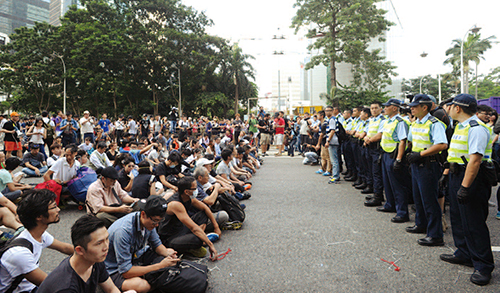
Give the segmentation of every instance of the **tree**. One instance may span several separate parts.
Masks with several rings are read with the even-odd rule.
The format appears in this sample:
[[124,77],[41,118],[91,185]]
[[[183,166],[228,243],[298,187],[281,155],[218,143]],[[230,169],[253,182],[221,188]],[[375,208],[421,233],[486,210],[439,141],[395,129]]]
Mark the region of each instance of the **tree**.
[[[485,51],[491,48],[493,43],[492,41],[497,37],[491,36],[481,40],[481,36],[478,32],[474,34],[469,34],[466,40],[463,44],[463,55],[464,81],[464,89],[465,93],[469,93],[469,79],[468,77],[471,70],[469,62],[475,62],[477,66],[482,58],[484,60],[483,55]],[[444,64],[451,64],[453,67],[453,72],[460,74],[461,60],[461,51],[462,39],[456,39],[452,41],[453,47],[449,48],[446,52],[446,56],[450,56],[444,61]]]
[[384,42],[384,33],[393,24],[384,18],[385,11],[376,7],[377,0],[336,0],[332,1],[312,0],[297,0],[294,6],[298,8],[297,12],[292,21],[292,26],[297,33],[301,27],[315,26],[307,32],[307,38],[317,38],[315,42],[309,46],[309,50],[322,49],[322,53],[312,57],[311,61],[305,65],[307,70],[322,63],[330,69],[331,96],[334,96],[335,90],[338,85],[336,71],[336,64],[342,62],[353,64],[353,68],[355,75],[355,85],[359,88],[365,87],[371,90],[380,90],[386,84],[390,84],[390,76],[394,74],[392,65],[381,58],[378,50],[368,51],[369,44],[373,39]]
[[477,99],[486,99],[494,96],[496,97],[500,96],[500,67],[496,67],[498,68],[492,69],[490,73],[485,76],[479,76],[477,86],[475,81],[472,82],[471,87],[471,91],[475,91],[476,85],[478,89],[478,94]]
[[[237,114],[240,100],[240,93],[243,93],[242,89],[250,85],[249,78],[254,79],[253,68],[247,59],[256,59],[252,56],[247,54],[243,54],[241,49],[236,42],[228,53],[230,53],[227,60],[229,72],[229,74],[233,76],[235,88],[234,97],[234,110]],[[249,96],[245,98],[251,98]]]
[[[402,79],[402,92],[407,95],[415,95],[420,93],[420,82],[422,79],[422,93],[429,94],[433,96],[437,99],[439,95],[439,83],[438,79],[430,75],[426,75],[412,79]],[[449,75],[443,75],[441,81],[441,94],[442,100],[445,100],[456,95],[458,90],[456,86],[455,79],[449,79]]]

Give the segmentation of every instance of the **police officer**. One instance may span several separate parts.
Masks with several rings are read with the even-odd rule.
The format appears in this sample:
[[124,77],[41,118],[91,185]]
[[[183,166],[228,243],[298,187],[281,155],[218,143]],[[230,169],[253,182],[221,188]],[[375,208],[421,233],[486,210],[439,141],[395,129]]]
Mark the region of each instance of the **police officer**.
[[[342,153],[343,153],[346,166],[346,169],[342,173],[345,177],[346,178],[351,176],[353,172],[352,173],[351,168],[353,168],[352,157],[352,153],[350,147],[350,142],[351,141],[347,140],[342,143]],[[352,110],[348,109],[343,111],[343,116],[344,120],[342,123],[343,126],[346,131],[350,127],[353,119],[351,116],[352,116]]]
[[347,165],[351,172],[350,176],[346,176],[345,179],[347,181],[354,181],[356,185],[359,183],[358,179],[358,172],[359,168],[358,161],[359,157],[357,157],[356,150],[357,150],[356,146],[357,142],[353,137],[356,128],[360,118],[359,119],[361,107],[355,107],[352,111],[352,120],[345,130],[349,137],[349,141],[350,157],[348,161],[351,166]]
[[383,183],[386,196],[386,204],[382,207],[378,207],[376,211],[385,212],[396,212],[396,216],[390,220],[395,223],[403,223],[409,221],[408,208],[408,200],[407,195],[410,194],[410,177],[408,168],[403,161],[406,148],[406,143],[409,127],[408,123],[400,117],[399,112],[401,101],[392,97],[388,102],[383,104],[385,113],[389,117],[381,123],[378,131],[381,133],[381,146],[383,150],[382,159],[382,165]]
[[458,121],[448,151],[449,169],[445,169],[441,180],[445,181],[449,175],[450,215],[453,237],[456,250],[453,254],[444,254],[440,255],[441,260],[454,264],[459,264],[474,267],[474,272],[470,279],[472,283],[479,285],[489,284],[494,266],[490,237],[486,221],[488,214],[488,202],[491,192],[491,184],[487,178],[487,172],[484,167],[491,158],[491,133],[485,124],[479,120],[475,114],[477,110],[477,100],[469,94],[459,94],[454,99],[450,108],[450,115],[452,119]]
[[365,206],[378,206],[382,205],[383,197],[383,188],[381,164],[379,160],[380,156],[380,147],[381,133],[378,135],[378,130],[381,123],[385,118],[381,113],[382,112],[381,103],[379,102],[374,102],[370,104],[370,109],[372,116],[369,120],[367,131],[367,135],[365,136],[364,141],[368,151],[370,162],[372,178],[372,186],[362,191],[363,194],[369,194],[373,192],[374,196],[367,196]]
[[440,246],[444,245],[443,239],[442,216],[442,211],[438,201],[438,180],[442,172],[436,155],[447,148],[446,128],[445,124],[430,114],[432,103],[431,98],[424,94],[419,94],[414,97],[413,102],[409,104],[412,115],[416,118],[415,122],[411,125],[408,139],[412,145],[412,151],[407,157],[411,167],[412,184],[413,196],[416,208],[415,223],[414,227],[407,227],[406,231],[410,233],[426,233],[427,237],[417,240],[418,244],[425,246]]
[[371,168],[368,168],[368,154],[367,149],[363,146],[364,142],[363,139],[366,134],[366,128],[368,125],[368,119],[371,114],[369,108],[363,108],[360,115],[360,119],[355,130],[354,137],[356,141],[355,147],[357,151],[356,153],[358,157],[359,171],[360,183],[353,186],[357,189],[363,190],[372,184],[371,179]]

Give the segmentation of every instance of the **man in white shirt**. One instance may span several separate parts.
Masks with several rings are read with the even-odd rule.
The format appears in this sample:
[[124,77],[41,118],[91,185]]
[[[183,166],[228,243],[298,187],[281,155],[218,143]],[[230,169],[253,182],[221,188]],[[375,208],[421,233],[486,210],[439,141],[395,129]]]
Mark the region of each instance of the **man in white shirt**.
[[132,116],[130,116],[132,115],[128,116],[128,121],[129,121],[127,125],[128,133],[134,137],[134,139],[137,135],[137,125]]
[[47,165],[49,168],[61,157],[62,151],[62,147],[61,145],[56,143],[56,144],[51,145],[50,148],[53,155],[47,158]]
[[[6,292],[12,287],[17,288],[12,292],[34,292],[48,274],[39,268],[39,261],[42,250],[47,247],[68,255],[73,254],[73,245],[61,242],[56,239],[46,231],[50,224],[59,222],[59,209],[55,201],[55,194],[49,190],[43,189],[41,190],[34,190],[23,199],[20,203],[17,211],[20,219],[26,230],[20,233],[16,240],[26,239],[26,244],[31,244],[32,248],[31,250],[25,245],[12,247],[4,252],[0,260],[0,292]],[[18,277],[23,280],[17,285],[13,284]]]
[[92,117],[90,117],[90,112],[88,111],[84,111],[84,116],[79,120],[81,127],[81,132],[83,135],[83,140],[85,140],[85,138],[90,137],[92,143],[94,143],[94,121]]
[[65,149],[65,157],[59,158],[50,168],[43,177],[46,182],[52,179],[63,186],[61,193],[67,193],[67,188],[64,186],[67,182],[76,177],[77,170],[80,165],[75,159],[78,149],[76,145],[70,143]]
[[104,168],[112,165],[107,156],[105,152],[106,148],[107,147],[105,142],[99,142],[97,146],[97,148],[90,156],[91,167],[95,170],[100,168]]

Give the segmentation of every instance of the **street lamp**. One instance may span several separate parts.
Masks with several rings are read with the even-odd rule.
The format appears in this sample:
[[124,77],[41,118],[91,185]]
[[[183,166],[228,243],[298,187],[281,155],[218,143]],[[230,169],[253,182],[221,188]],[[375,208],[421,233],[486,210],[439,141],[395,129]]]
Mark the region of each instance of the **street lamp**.
[[[278,111],[281,111],[281,96],[280,89],[281,91],[280,85],[281,87],[280,76],[280,69],[279,69],[278,70]],[[282,51],[275,51],[274,50],[273,55],[284,55],[284,52]],[[279,65],[278,64],[278,69],[279,67]],[[279,61],[278,63],[279,64]]]
[[180,65],[179,67],[174,63],[171,67],[178,70],[179,89],[179,96],[178,105],[179,113],[179,117],[182,117],[181,99],[182,98],[181,93],[181,74]]
[[461,48],[460,46],[461,51],[460,55],[461,59],[461,93],[464,93],[465,89],[464,84],[464,70],[463,51],[464,43],[465,39],[469,33],[470,32],[474,33],[472,34],[477,34],[481,28],[475,25],[468,30],[467,31],[462,39],[461,44]]
[[58,55],[55,53],[52,54],[53,57],[57,57],[61,59],[63,66],[64,77],[63,88],[64,93],[63,94],[64,98],[63,99],[63,113],[66,114],[66,101],[67,97],[66,92],[66,68],[64,60],[62,56]]

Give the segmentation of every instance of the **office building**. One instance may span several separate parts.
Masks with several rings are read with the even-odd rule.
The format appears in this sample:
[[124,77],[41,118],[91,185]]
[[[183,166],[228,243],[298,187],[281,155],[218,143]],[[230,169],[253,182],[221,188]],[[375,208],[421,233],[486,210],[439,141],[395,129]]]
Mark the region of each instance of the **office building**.
[[13,33],[16,28],[23,27],[30,27],[34,26],[35,22],[48,22],[49,18],[49,12],[50,0],[0,0],[0,43],[5,37],[5,35],[9,35]]

